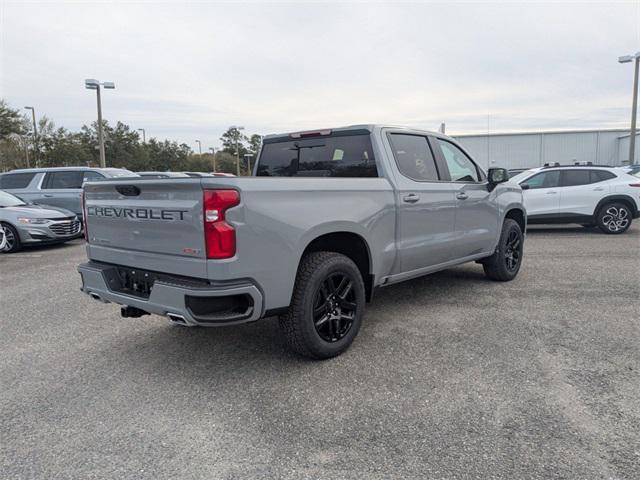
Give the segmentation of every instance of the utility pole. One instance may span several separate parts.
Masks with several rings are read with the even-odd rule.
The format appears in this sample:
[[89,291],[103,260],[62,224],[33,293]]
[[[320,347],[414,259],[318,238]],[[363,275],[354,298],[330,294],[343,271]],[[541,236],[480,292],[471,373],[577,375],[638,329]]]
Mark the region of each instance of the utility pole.
[[201,141],[200,140],[196,140],[194,141],[198,144],[199,154],[200,155],[202,155]]
[[100,156],[100,166],[105,169],[106,165],[106,160],[104,144],[104,140],[102,119],[101,98],[100,88],[101,84],[105,89],[115,89],[115,86],[113,82],[102,82],[102,83],[95,79],[85,79],[85,89],[96,90],[97,98],[98,129],[98,137]]
[[146,132],[144,128],[140,128],[136,130],[143,132],[142,133],[143,139],[143,143],[146,143]]
[[[23,107],[27,110],[31,110],[32,115],[33,127],[34,154],[34,158],[35,166],[39,167],[38,142],[37,124],[36,121],[35,111],[34,107],[28,106]],[[27,162],[28,165],[28,159]]]
[[209,150],[211,151],[213,158],[213,171],[215,174],[216,170],[216,164],[215,149],[212,147],[210,147]]
[[248,153],[244,155],[244,156],[247,161],[248,169],[248,176],[252,175],[251,174],[251,164],[250,162],[253,155],[249,153]]
[[635,164],[635,158],[636,123],[637,115],[638,91],[638,80],[640,68],[640,51],[632,55],[623,56],[618,59],[619,63],[629,63],[635,60],[635,65],[632,101],[632,112],[630,134],[629,157],[629,164]]
[[244,126],[231,126],[230,129],[232,129],[236,130],[235,140],[236,152],[236,160],[237,172],[237,176],[240,176],[240,167],[239,146],[239,140],[241,133],[239,131],[244,130]]

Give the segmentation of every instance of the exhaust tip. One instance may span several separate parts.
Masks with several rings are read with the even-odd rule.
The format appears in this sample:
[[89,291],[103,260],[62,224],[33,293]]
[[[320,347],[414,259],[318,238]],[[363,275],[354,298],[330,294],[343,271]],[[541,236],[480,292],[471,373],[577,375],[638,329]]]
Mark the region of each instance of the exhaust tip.
[[167,316],[172,322],[177,323],[184,325],[188,324],[187,323],[184,317],[184,316],[177,314],[171,313],[167,313]]
[[102,301],[101,297],[96,293],[92,292],[89,292],[89,294],[91,297],[92,298],[99,301]]

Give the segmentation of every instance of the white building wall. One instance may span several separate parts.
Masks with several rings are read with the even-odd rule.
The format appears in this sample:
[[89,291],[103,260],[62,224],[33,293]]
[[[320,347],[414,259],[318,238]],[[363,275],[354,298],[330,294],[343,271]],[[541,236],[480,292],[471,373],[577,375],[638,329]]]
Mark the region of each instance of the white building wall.
[[626,148],[628,152],[628,130],[595,130],[587,131],[540,132],[509,134],[471,135],[464,135],[454,136],[482,167],[501,166],[507,168],[523,168],[541,166],[545,163],[555,163],[568,164],[576,162],[590,162],[597,164],[620,165],[625,161],[627,155],[621,154],[626,134]]

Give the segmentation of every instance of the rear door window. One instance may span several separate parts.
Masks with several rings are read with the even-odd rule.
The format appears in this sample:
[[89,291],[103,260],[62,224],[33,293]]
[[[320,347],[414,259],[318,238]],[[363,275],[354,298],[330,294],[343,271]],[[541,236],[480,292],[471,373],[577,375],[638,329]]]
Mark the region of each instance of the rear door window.
[[36,173],[11,173],[0,176],[0,189],[19,189],[26,188],[34,177]]
[[434,156],[431,150],[426,137],[417,135],[403,134],[390,134],[389,138],[398,169],[405,176],[417,181],[437,181],[439,178]]
[[85,172],[81,171],[58,171],[47,173],[43,185],[42,189],[81,189]]
[[575,186],[586,185],[591,183],[590,174],[590,170],[564,170],[562,173],[562,186]]
[[355,135],[328,137],[315,137],[297,140],[268,142],[263,145],[258,165],[257,176],[338,177],[377,177],[378,173],[369,135]]

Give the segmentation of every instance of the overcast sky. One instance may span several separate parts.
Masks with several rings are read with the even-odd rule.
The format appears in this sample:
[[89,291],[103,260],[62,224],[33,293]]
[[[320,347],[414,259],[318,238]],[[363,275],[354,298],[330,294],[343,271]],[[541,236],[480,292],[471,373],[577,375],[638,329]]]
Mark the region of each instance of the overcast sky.
[[60,125],[75,131],[96,118],[95,92],[83,89],[85,77],[115,82],[116,88],[103,94],[104,117],[114,124],[118,119],[134,128],[145,128],[148,136],[173,139],[196,148],[195,139],[201,139],[204,147],[220,145],[219,136],[230,124],[245,125],[248,133],[266,133],[359,123],[391,123],[435,130],[445,120],[448,134],[486,131],[488,115],[490,131],[625,127],[629,124],[633,70],[630,64],[618,65],[616,57],[640,50],[640,2],[391,3],[141,2],[36,2],[0,0],[0,95],[15,107],[31,105]]

